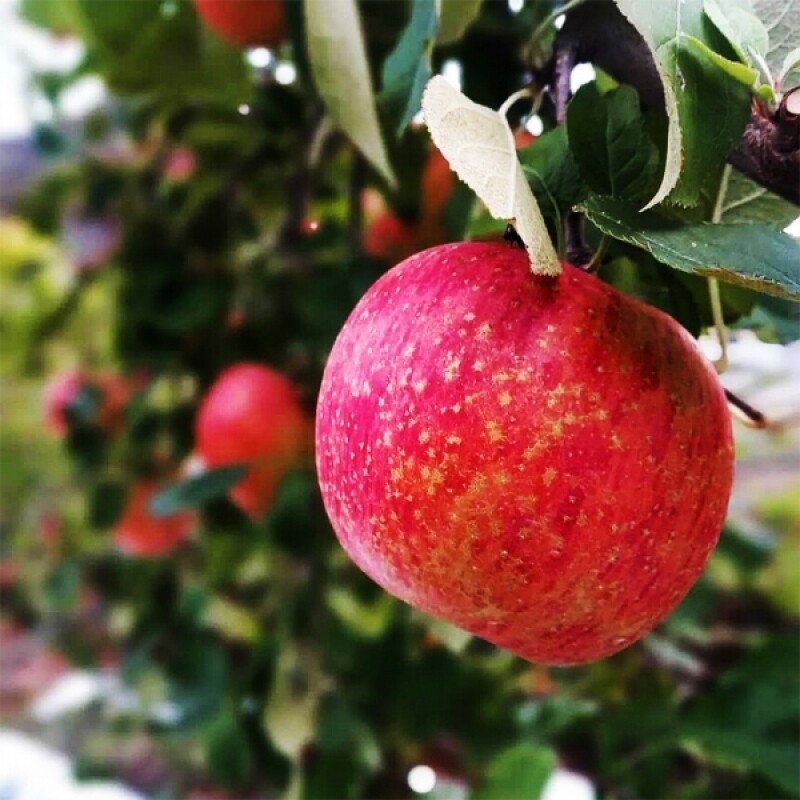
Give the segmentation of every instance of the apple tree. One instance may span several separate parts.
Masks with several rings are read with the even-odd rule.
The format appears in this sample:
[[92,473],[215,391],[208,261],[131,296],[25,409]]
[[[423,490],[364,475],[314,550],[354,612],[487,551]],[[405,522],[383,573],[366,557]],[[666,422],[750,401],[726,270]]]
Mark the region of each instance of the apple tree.
[[[128,704],[108,703],[90,731],[69,740],[83,775],[113,774],[158,797],[409,797],[537,798],[556,769],[585,774],[600,797],[798,797],[797,506],[784,498],[763,536],[726,517],[735,441],[747,426],[769,429],[762,411],[720,385],[730,331],[750,330],[767,342],[799,339],[800,245],[785,231],[800,208],[800,29],[787,0],[569,0],[384,0],[22,0],[21,13],[30,23],[82,41],[86,54],[72,73],[35,75],[36,90],[56,120],[35,129],[35,143],[52,167],[15,202],[15,220],[4,223],[3,292],[25,302],[3,304],[4,375],[42,385],[43,431],[7,434],[12,486],[2,520],[19,575],[2,583],[8,623],[39,630],[77,665],[113,668],[132,693]],[[75,128],[59,121],[59,98],[86,75],[101,76],[112,98]],[[35,475],[50,451],[28,445],[28,435],[59,442],[58,492],[43,493]],[[712,365],[692,341],[704,333],[717,338],[721,355]],[[427,786],[409,778],[423,766]]]

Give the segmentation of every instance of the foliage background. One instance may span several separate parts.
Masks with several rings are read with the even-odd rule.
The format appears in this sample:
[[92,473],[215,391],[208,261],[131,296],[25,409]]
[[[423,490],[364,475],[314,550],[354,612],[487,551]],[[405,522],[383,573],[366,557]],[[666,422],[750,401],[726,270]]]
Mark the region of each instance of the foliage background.
[[[551,669],[531,665],[412,610],[383,594],[345,559],[326,521],[311,465],[288,476],[266,520],[250,522],[219,492],[202,506],[198,535],[167,558],[134,560],[119,553],[109,535],[134,480],[155,473],[168,480],[192,453],[194,414],[205,389],[226,366],[245,360],[272,365],[293,379],[310,414],[328,349],[362,291],[393,263],[394,254],[364,252],[362,190],[372,188],[399,219],[416,230],[425,212],[421,184],[430,145],[425,129],[403,117],[411,83],[384,66],[404,30],[414,64],[428,3],[363,3],[360,7],[374,87],[396,84],[378,103],[395,189],[326,121],[308,61],[300,3],[286,3],[290,40],[260,68],[201,26],[190,2],[68,0],[60,4],[25,0],[21,12],[33,22],[83,39],[87,55],[71,74],[36,74],[35,87],[56,110],[63,90],[85,74],[101,74],[115,98],[69,136],[57,122],[36,128],[35,145],[52,167],[0,224],[2,299],[2,629],[7,648],[32,639],[76,665],[118,674],[131,693],[50,726],[46,735],[75,754],[81,776],[113,774],[158,797],[407,797],[409,768],[426,763],[438,772],[433,797],[535,798],[556,765],[588,775],[602,797],[795,797],[800,795],[798,654],[800,504],[795,471],[796,428],[753,434],[739,427],[740,487],[756,485],[766,462],[774,479],[756,501],[737,495],[718,550],[692,594],[656,633],[611,659],[581,668]],[[547,133],[520,155],[557,241],[572,203],[586,205],[590,245],[611,234],[599,277],[666,310],[697,335],[712,321],[703,269],[664,264],[658,253],[659,219],[672,219],[686,248],[718,200],[698,179],[694,205],[660,204],[653,224],[628,216],[633,204],[652,196],[665,167],[664,117],[599,69],[597,82],[580,91],[561,126],[548,96],[538,109]],[[528,79],[541,80],[553,46],[552,3],[527,3],[519,14],[487,0],[463,37],[430,50],[433,71],[458,58],[466,95],[495,108]],[[72,366],[139,377],[122,429],[111,437],[96,425],[96,397],[61,443],[41,432],[40,393],[46,377]],[[796,291],[799,272],[780,277],[770,247],[789,246],[770,235],[759,269],[771,280],[771,295],[758,294],[745,269],[721,273],[725,320],[773,342],[798,337],[796,309],[780,296]],[[759,190],[729,171],[728,221],[785,225],[797,209]],[[497,233],[505,225],[482,216],[461,184],[440,211],[439,241]],[[750,93],[737,87],[728,98],[741,130],[749,113]],[[3,715],[19,726],[33,723],[6,692]],[[620,137],[605,137],[599,117],[625,127]],[[621,175],[619,141],[638,167]],[[732,46],[714,33],[717,50],[734,63]],[[294,82],[278,80],[288,63],[297,69]],[[704,167],[723,173],[724,151]],[[728,80],[705,66],[708,85]],[[630,231],[656,242],[647,251]]]

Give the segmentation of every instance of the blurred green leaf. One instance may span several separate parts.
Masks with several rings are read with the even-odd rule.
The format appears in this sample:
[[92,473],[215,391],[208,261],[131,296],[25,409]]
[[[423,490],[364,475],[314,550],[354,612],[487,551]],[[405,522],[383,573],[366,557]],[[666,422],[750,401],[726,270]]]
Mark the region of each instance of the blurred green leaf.
[[205,732],[206,767],[210,778],[229,791],[240,791],[244,789],[253,771],[253,762],[248,741],[237,718],[231,710],[227,708],[210,723]]
[[715,689],[699,698],[682,712],[680,736],[685,745],[693,748],[698,747],[705,756],[726,766],[760,773],[780,788],[795,795],[800,794],[800,774],[797,769],[797,754],[800,749],[800,711],[795,703],[786,700],[800,696],[800,677],[797,666],[800,655],[800,638],[796,635],[784,635],[771,638],[749,651],[738,665],[722,674]]
[[470,800],[509,800],[509,798],[524,798],[534,800],[540,797],[546,783],[556,764],[555,754],[549,749],[530,744],[518,744],[502,752],[489,766],[481,782],[470,794]]
[[235,464],[227,466],[210,469],[199,475],[193,476],[170,486],[152,498],[150,502],[150,512],[155,517],[169,516],[183,510],[199,507],[219,496],[223,495],[244,478],[250,467],[245,464]]
[[456,41],[461,38],[469,26],[479,14],[482,0],[441,0],[441,7],[439,28],[437,36],[437,45],[448,44]]
[[105,480],[98,483],[94,488],[90,496],[89,511],[88,515],[90,524],[95,528],[106,529],[114,525],[122,513],[127,494],[124,484],[118,481],[110,480]]
[[279,655],[274,680],[262,715],[262,725],[277,749],[293,760],[297,760],[305,746],[315,738],[318,710],[322,687],[322,677],[317,653],[286,641]]
[[383,63],[382,88],[377,101],[387,115],[396,134],[400,136],[420,107],[422,94],[431,73],[431,55],[434,41],[438,28],[438,12],[435,0],[412,0],[411,17],[408,24],[395,48]]
[[341,587],[330,587],[326,593],[326,601],[332,613],[356,634],[368,638],[375,638],[381,636],[391,622],[396,605],[395,601],[389,594],[381,593],[372,604],[361,603],[349,589]]

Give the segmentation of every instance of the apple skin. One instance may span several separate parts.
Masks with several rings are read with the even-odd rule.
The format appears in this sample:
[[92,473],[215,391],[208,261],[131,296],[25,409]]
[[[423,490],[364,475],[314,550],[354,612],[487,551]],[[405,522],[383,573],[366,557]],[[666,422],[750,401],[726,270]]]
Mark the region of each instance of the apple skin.
[[273,47],[282,43],[286,36],[284,13],[282,0],[193,0],[198,14],[205,24],[223,38],[235,45],[243,47],[263,45]]
[[113,534],[114,543],[125,554],[135,557],[157,557],[166,555],[172,552],[185,540],[190,537],[194,529],[196,517],[192,512],[182,512],[164,517],[153,517],[149,511],[149,503],[165,486],[154,480],[141,480],[133,486],[121,518],[114,527]]
[[196,423],[196,452],[208,468],[247,462],[253,465],[248,475],[231,490],[230,497],[253,520],[262,517],[269,509],[279,482],[292,469],[305,461],[309,453],[311,436],[310,423],[299,404],[294,387],[288,379],[279,373],[260,364],[243,363],[231,367],[222,373],[202,400]]
[[472,242],[438,246],[411,257],[384,275],[363,297],[339,334],[325,369],[317,410],[316,461],[323,499],[336,534],[351,559],[385,590],[423,611],[450,622],[534,662],[566,666],[606,657],[633,643],[659,624],[680,602],[701,573],[723,525],[732,484],[733,450],[730,416],[718,379],[689,334],[668,316],[622,294],[593,277],[568,265],[557,279],[532,276],[525,251],[505,243]]

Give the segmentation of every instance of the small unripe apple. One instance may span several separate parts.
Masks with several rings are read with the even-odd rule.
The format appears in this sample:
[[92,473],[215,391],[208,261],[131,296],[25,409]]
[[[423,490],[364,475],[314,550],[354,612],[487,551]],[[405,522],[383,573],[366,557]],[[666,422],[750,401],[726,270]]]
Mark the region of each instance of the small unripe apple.
[[649,632],[675,608],[700,575],[723,525],[732,484],[733,454],[731,425],[723,389],[693,340],[674,320],[568,265],[559,277],[534,277],[524,250],[510,244],[473,242],[439,246],[412,256],[384,275],[362,298],[337,338],[325,370],[317,410],[316,457],[322,495],[336,534],[347,553],[373,580],[404,601],[535,662],[565,665],[598,659],[617,652]]
[[262,365],[245,363],[231,367],[220,375],[203,400],[196,421],[196,453],[209,468],[239,463],[251,464],[249,474],[230,491],[231,500],[252,518],[264,516],[271,504],[278,484],[290,470],[304,461],[309,451],[310,424],[299,404],[295,389],[286,377]]
[[113,539],[116,545],[122,552],[135,557],[159,557],[170,553],[192,534],[196,517],[192,512],[182,512],[162,517],[153,516],[150,512],[149,505],[153,497],[166,487],[154,480],[141,480],[133,486],[122,516],[115,526],[113,532]]
[[282,0],[194,0],[198,14],[208,26],[223,38],[238,46],[277,46],[285,40],[285,21]]

